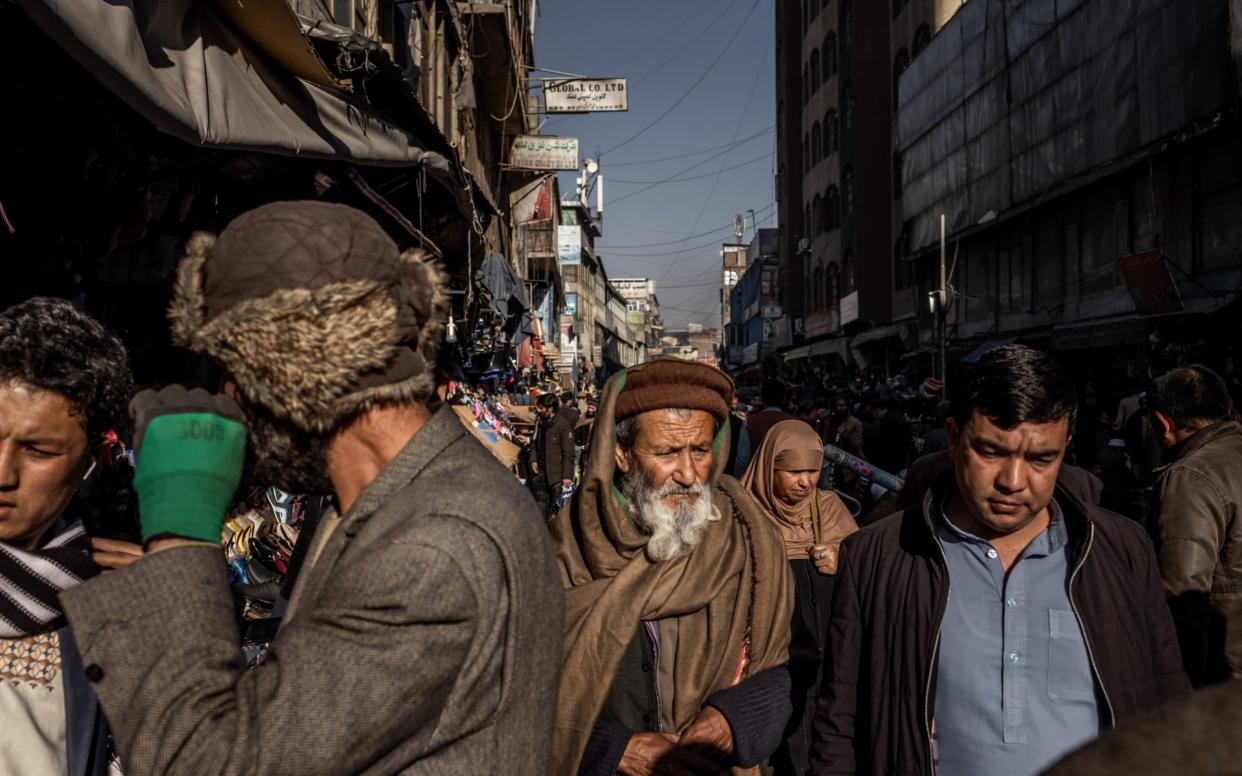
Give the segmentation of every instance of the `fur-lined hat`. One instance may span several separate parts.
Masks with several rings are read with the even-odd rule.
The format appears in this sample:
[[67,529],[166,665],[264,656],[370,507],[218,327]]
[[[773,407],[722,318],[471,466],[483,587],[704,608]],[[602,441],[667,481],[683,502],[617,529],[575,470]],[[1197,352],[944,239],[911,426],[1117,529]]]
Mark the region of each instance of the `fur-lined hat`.
[[435,389],[434,365],[449,304],[444,273],[422,250],[401,251],[373,218],[349,206],[313,201],[271,202],[235,218],[218,237],[203,232],[193,235],[179,269],[173,302],[169,314],[175,343],[211,357],[227,369],[244,397],[309,432],[327,432],[376,401],[415,401],[427,399]]

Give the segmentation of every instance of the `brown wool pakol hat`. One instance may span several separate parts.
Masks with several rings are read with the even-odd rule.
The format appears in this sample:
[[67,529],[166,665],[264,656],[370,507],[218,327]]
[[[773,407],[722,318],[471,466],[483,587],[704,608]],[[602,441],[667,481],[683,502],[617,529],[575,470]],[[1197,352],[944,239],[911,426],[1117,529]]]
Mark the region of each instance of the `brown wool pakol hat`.
[[325,432],[377,401],[413,401],[426,399],[434,391],[434,365],[449,305],[444,273],[423,250],[402,251],[371,216],[348,206],[315,201],[289,201],[267,204],[237,217],[217,236],[198,232],[188,241],[186,257],[181,262],[169,316],[175,343],[211,357],[227,369],[245,397],[306,431]]
[[625,383],[616,400],[615,419],[619,421],[649,411],[664,409],[687,409],[708,411],[721,423],[726,422],[734,389],[733,380],[714,367],[673,358],[664,358],[631,367],[625,372]]

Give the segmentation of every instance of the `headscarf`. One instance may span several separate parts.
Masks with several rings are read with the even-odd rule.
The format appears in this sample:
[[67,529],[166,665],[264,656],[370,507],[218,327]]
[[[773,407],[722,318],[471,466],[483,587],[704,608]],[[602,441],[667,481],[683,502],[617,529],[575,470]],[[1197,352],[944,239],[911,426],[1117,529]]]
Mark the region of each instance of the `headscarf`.
[[822,468],[823,448],[819,434],[805,422],[798,420],[787,420],[774,425],[765,437],[759,451],[743,475],[741,483],[751,494],[784,536],[787,558],[806,560],[812,547],[816,545],[835,545],[858,529],[856,522],[834,492],[814,488],[797,504],[791,505],[780,499],[776,491],[776,471],[818,471]]
[[710,524],[697,545],[684,556],[660,563],[650,560],[644,550],[648,537],[636,526],[614,481],[617,398],[626,387],[627,373],[642,366],[616,374],[606,385],[599,406],[582,485],[573,502],[552,519],[551,530],[565,591],[566,631],[552,754],[552,774],[576,774],[588,739],[613,684],[624,653],[644,622],[676,617],[679,636],[674,662],[675,697],[664,700],[679,731],[692,721],[710,695],[756,673],[787,663],[794,590],[783,555],[780,534],[736,480],[722,474],[729,448],[728,423],[722,424],[713,444],[714,503],[723,519]]

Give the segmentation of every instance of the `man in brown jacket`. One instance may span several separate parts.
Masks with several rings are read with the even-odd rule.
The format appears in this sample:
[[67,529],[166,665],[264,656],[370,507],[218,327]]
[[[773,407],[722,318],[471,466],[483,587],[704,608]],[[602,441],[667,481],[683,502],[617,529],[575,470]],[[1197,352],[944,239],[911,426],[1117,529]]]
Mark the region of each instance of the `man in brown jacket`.
[[[556,695],[562,600],[548,542],[529,495],[463,427],[449,408],[429,409],[441,325],[449,313],[443,275],[420,251],[402,253],[374,220],[353,208],[318,202],[281,202],[240,215],[217,237],[195,235],[180,269],[171,315],[175,340],[220,362],[231,377],[226,389],[238,401],[176,386],[135,398],[138,498],[147,557],[62,595],[90,679],[114,730],[126,774],[404,774],[545,773]],[[333,493],[340,511],[323,517],[271,651],[262,665],[246,671],[219,542],[224,513],[239,480],[248,436],[256,455],[256,478],[301,493]]]
[[1175,369],[1157,379],[1146,397],[1157,424],[1163,444],[1175,452],[1176,461],[1160,471],[1154,515],[1162,577],[1177,628],[1186,670],[1196,686],[1242,676],[1242,425],[1231,419],[1234,412],[1225,382],[1209,368],[1199,365]]
[[1072,377],[1047,354],[1012,344],[989,352],[969,368],[955,391],[955,408],[949,427],[953,470],[924,493],[921,505],[883,520],[847,538],[840,552],[838,585],[829,627],[830,650],[815,723],[812,772],[818,775],[1034,774],[1106,728],[1128,720],[1188,690],[1150,542],[1135,522],[1081,501],[1056,482],[1076,410]]

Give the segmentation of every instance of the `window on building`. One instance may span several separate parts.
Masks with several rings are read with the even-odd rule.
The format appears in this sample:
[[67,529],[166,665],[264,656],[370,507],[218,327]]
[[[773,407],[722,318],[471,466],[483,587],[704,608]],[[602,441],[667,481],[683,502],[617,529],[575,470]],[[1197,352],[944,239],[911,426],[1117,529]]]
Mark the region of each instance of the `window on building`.
[[810,88],[809,65],[804,64],[802,89],[804,106],[809,100],[810,92]]
[[912,58],[916,58],[927,46],[930,42],[931,36],[929,25],[924,23],[918,27],[913,38],[911,49],[911,54]]
[[908,0],[892,0],[892,16],[895,20],[899,16],[902,10],[906,7]]
[[823,211],[823,201],[818,193],[813,197],[811,211],[814,220],[810,232],[811,235],[815,235],[824,231]]
[[846,134],[853,130],[855,100],[852,83],[846,83],[842,90],[842,104],[841,108],[842,116],[842,121]]
[[893,195],[895,199],[902,197],[903,186],[902,182],[903,168],[903,158],[900,151],[894,151],[893,158]]
[[837,55],[837,44],[835,32],[829,32],[825,38],[822,51],[822,75],[824,82],[837,75],[838,70]]
[[895,110],[899,104],[899,80],[901,75],[910,66],[910,55],[903,46],[898,52],[895,58],[893,68],[893,105]]
[[855,289],[855,264],[853,250],[847,250],[844,255],[842,272],[843,278],[843,286],[842,293],[845,294],[853,293]]
[[809,9],[810,21],[813,22],[818,16],[820,12],[820,4],[815,0],[810,0],[809,5]]
[[809,134],[804,134],[802,149],[804,175],[810,171],[810,157]]
[[821,152],[823,147],[822,140],[822,131],[820,123],[817,121],[812,125],[811,136],[812,162],[812,168],[821,161],[822,157]]
[[812,290],[813,300],[812,309],[816,311],[823,310],[827,304],[823,293],[824,275],[824,270],[818,267],[814,272],[812,283]]
[[812,222],[811,207],[810,203],[806,203],[805,206],[804,219],[802,231],[804,236],[809,237],[813,235],[812,228]]
[[826,280],[826,304],[829,310],[836,310],[839,304],[841,295],[840,286],[840,269],[838,263],[834,262],[829,265]]
[[836,110],[829,110],[825,116],[824,133],[825,147],[824,154],[826,158],[839,150],[839,124],[838,115]]
[[820,76],[820,58],[819,49],[817,48],[812,50],[809,63],[811,83],[811,93],[813,94],[819,89],[821,81]]
[[836,185],[830,185],[828,188],[824,198],[825,224],[824,230],[830,232],[840,227],[840,200],[839,191]]
[[854,190],[854,177],[852,165],[846,165],[842,174],[842,186],[844,193],[844,205],[845,213],[850,214],[854,212],[855,201]]
[[853,26],[853,21],[852,4],[851,0],[842,0],[841,5],[841,19],[840,28],[844,37],[844,43],[848,46],[852,46]]
[[808,0],[803,0],[802,5],[802,24],[804,32],[809,25],[809,15]]

